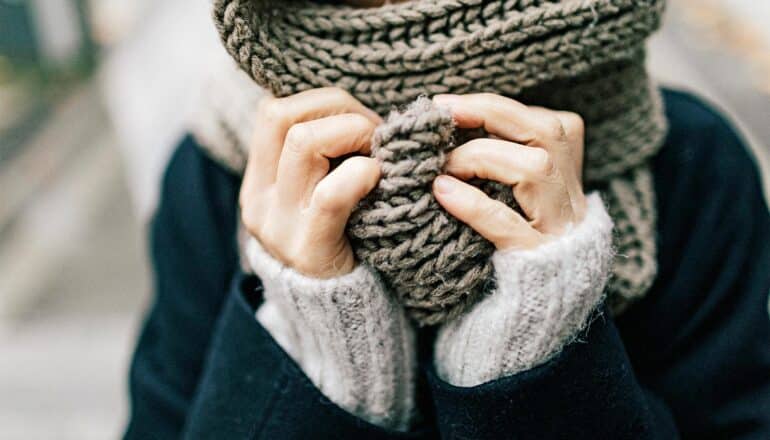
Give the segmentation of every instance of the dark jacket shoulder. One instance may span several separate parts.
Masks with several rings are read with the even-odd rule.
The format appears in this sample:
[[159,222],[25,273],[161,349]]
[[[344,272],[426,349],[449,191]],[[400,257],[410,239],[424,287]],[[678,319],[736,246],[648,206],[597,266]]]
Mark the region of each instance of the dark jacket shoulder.
[[712,106],[688,94],[666,90],[664,97],[670,130],[666,144],[652,162],[657,202],[658,277],[646,297],[616,320],[637,377],[669,406],[681,431],[694,438],[736,438],[770,432],[770,321],[768,313],[770,286],[770,218],[757,165],[745,143],[728,121]]
[[[595,438],[619,438],[605,433],[623,433],[629,437],[671,438],[671,420],[684,438],[712,438],[765,437],[770,431],[770,326],[766,301],[770,286],[770,223],[755,162],[734,129],[714,108],[689,95],[666,90],[664,96],[670,128],[666,144],[652,162],[657,201],[658,224],[657,231],[659,275],[648,295],[617,320],[596,318],[584,338],[566,348],[559,356],[534,370],[469,389],[454,388],[432,376],[425,390],[433,399],[424,416],[448,437],[486,432],[492,437],[546,438],[548,433],[593,433]],[[132,418],[127,438],[177,438],[184,426],[191,437],[207,432],[233,438],[250,438],[269,433],[287,438],[313,431],[316,436],[399,438],[343,413],[317,391],[252,316],[259,301],[259,280],[239,275],[235,234],[239,179],[211,160],[189,136],[180,145],[168,166],[159,207],[153,223],[152,249],[156,279],[156,298],[139,341],[131,372]],[[411,436],[433,437],[430,432]]]
[[[767,237],[769,223],[768,211],[758,167],[745,142],[726,118],[713,106],[690,94],[673,91],[664,91],[669,133],[665,144],[652,163],[657,203],[658,243],[659,281],[669,280],[684,263],[697,261],[700,265],[699,277],[708,285],[715,280],[706,279],[704,272],[712,271],[720,272],[724,266],[724,257],[749,253],[759,256],[767,247],[756,241]],[[692,288],[705,288],[707,285],[693,285]]]
[[132,362],[129,380],[131,399],[131,415],[125,438],[150,439],[178,438],[184,424],[203,370],[207,350],[237,264],[235,237],[238,179],[205,156],[191,137],[187,137],[180,144],[171,158],[164,177],[158,206],[150,227],[150,248],[154,279],[154,297],[145,319]]
[[[664,99],[667,119],[669,123],[669,132],[664,146],[652,162],[659,204],[658,209],[664,216],[670,212],[686,209],[685,213],[696,211],[702,206],[716,202],[730,204],[730,200],[719,199],[725,194],[750,189],[746,197],[753,198],[760,196],[762,187],[757,165],[745,142],[725,116],[714,106],[688,93],[664,90]],[[678,203],[686,199],[691,202],[683,205]]]

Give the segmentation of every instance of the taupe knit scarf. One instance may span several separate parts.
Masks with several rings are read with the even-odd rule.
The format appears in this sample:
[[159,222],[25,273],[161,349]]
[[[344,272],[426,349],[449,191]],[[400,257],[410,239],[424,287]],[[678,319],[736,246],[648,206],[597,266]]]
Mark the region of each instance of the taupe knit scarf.
[[[510,96],[527,103],[576,112],[586,121],[586,152],[584,176],[587,189],[601,190],[615,223],[617,255],[608,293],[615,314],[645,293],[656,276],[654,191],[648,162],[662,144],[667,131],[659,92],[649,79],[644,66],[646,38],[659,26],[664,0],[426,0],[362,9],[305,1],[269,0],[214,0],[215,22],[228,52],[256,83],[279,97],[318,87],[337,86],[349,91],[364,104],[383,115],[393,108],[403,109],[424,94],[490,92]],[[373,152],[383,163],[383,180],[352,217],[348,229],[357,257],[375,267],[419,324],[437,324],[460,313],[492,287],[491,245],[442,210],[430,194],[430,183],[443,166],[444,155],[466,134],[454,132],[450,117],[424,100],[402,113],[394,113],[375,135]],[[224,136],[200,135],[203,146],[235,170],[243,170],[246,150],[242,134],[248,118],[230,102],[217,112],[217,127]],[[480,184],[489,194],[514,205],[510,189],[486,182]],[[252,108],[255,94],[249,102],[240,104],[245,109]]]

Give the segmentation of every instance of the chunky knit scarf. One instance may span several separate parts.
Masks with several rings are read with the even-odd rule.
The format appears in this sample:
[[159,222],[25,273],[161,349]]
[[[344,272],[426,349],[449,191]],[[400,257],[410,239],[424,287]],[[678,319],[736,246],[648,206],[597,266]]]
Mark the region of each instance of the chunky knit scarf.
[[[305,1],[269,0],[214,0],[215,22],[228,52],[255,83],[279,97],[318,87],[335,86],[349,91],[364,104],[383,115],[395,108],[402,110],[424,94],[489,92],[510,96],[527,103],[576,112],[586,121],[586,151],[584,175],[586,188],[600,190],[616,224],[614,273],[608,288],[612,308],[616,314],[647,291],[655,277],[655,203],[649,161],[664,141],[666,126],[658,90],[649,79],[644,66],[646,38],[659,27],[664,0],[419,0],[374,8],[362,9]],[[459,314],[492,287],[491,244],[444,212],[430,194],[430,183],[443,167],[445,153],[471,134],[456,132],[447,113],[422,100],[401,113],[394,112],[375,134],[373,154],[382,161],[383,179],[353,215],[347,228],[357,256],[378,270],[384,282],[397,292],[412,317],[422,324],[437,324]],[[241,78],[230,81],[231,94],[215,102],[215,116],[202,123],[198,138],[214,157],[238,171],[244,168],[249,116],[259,95]],[[488,182],[478,182],[488,194],[515,206],[510,189]]]

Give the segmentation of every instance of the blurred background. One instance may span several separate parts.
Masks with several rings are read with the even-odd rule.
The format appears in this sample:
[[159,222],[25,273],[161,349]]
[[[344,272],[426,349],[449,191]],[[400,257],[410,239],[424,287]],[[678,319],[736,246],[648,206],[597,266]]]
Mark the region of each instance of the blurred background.
[[[155,207],[160,177],[174,145],[185,134],[187,114],[195,108],[201,84],[224,54],[209,18],[209,0],[0,0],[0,439],[99,439],[119,437],[127,415],[126,377],[132,346],[152,289],[146,253],[146,225]],[[695,92],[718,104],[745,134],[767,178],[770,163],[770,2],[755,0],[671,0],[665,27],[651,44],[651,68],[661,83]]]

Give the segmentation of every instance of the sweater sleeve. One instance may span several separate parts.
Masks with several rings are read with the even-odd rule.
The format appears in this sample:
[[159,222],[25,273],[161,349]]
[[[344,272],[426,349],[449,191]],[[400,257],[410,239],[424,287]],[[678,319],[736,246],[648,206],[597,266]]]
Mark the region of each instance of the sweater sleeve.
[[324,280],[307,277],[275,260],[264,250],[256,239],[250,238],[247,247],[247,257],[252,268],[263,282],[265,300],[256,313],[257,318],[277,342],[297,363],[315,386],[332,401],[353,414],[369,422],[386,428],[404,431],[408,430],[414,407],[414,387],[416,362],[414,331],[401,308],[369,269],[360,264],[353,272],[340,277]]
[[202,153],[193,139],[188,136],[176,151],[166,172],[160,204],[152,223],[151,246],[155,276],[155,294],[134,354],[130,377],[131,413],[124,439],[244,439],[267,438],[294,439],[317,438],[352,439],[392,439],[425,438],[430,427],[422,425],[408,432],[395,431],[369,423],[340,407],[319,391],[295,362],[255,318],[255,312],[264,302],[263,287],[259,279],[239,271],[236,237],[237,203],[240,181]]
[[439,329],[434,346],[433,365],[428,374],[439,429],[443,438],[493,439],[498,438],[536,439],[547,438],[670,439],[679,436],[667,405],[638,382],[614,323],[600,306],[612,258],[611,241],[612,224],[597,194],[589,196],[589,208],[585,219],[562,236],[533,250],[501,252],[493,256],[498,285],[496,290],[463,316]]
[[498,251],[493,257],[497,283],[496,291],[478,304],[469,312],[440,329],[435,347],[436,369],[442,378],[456,386],[473,386],[529,369],[546,361],[574,340],[602,299],[612,260],[611,236],[612,223],[598,194],[588,196],[588,209],[585,219],[556,239],[531,250]]

